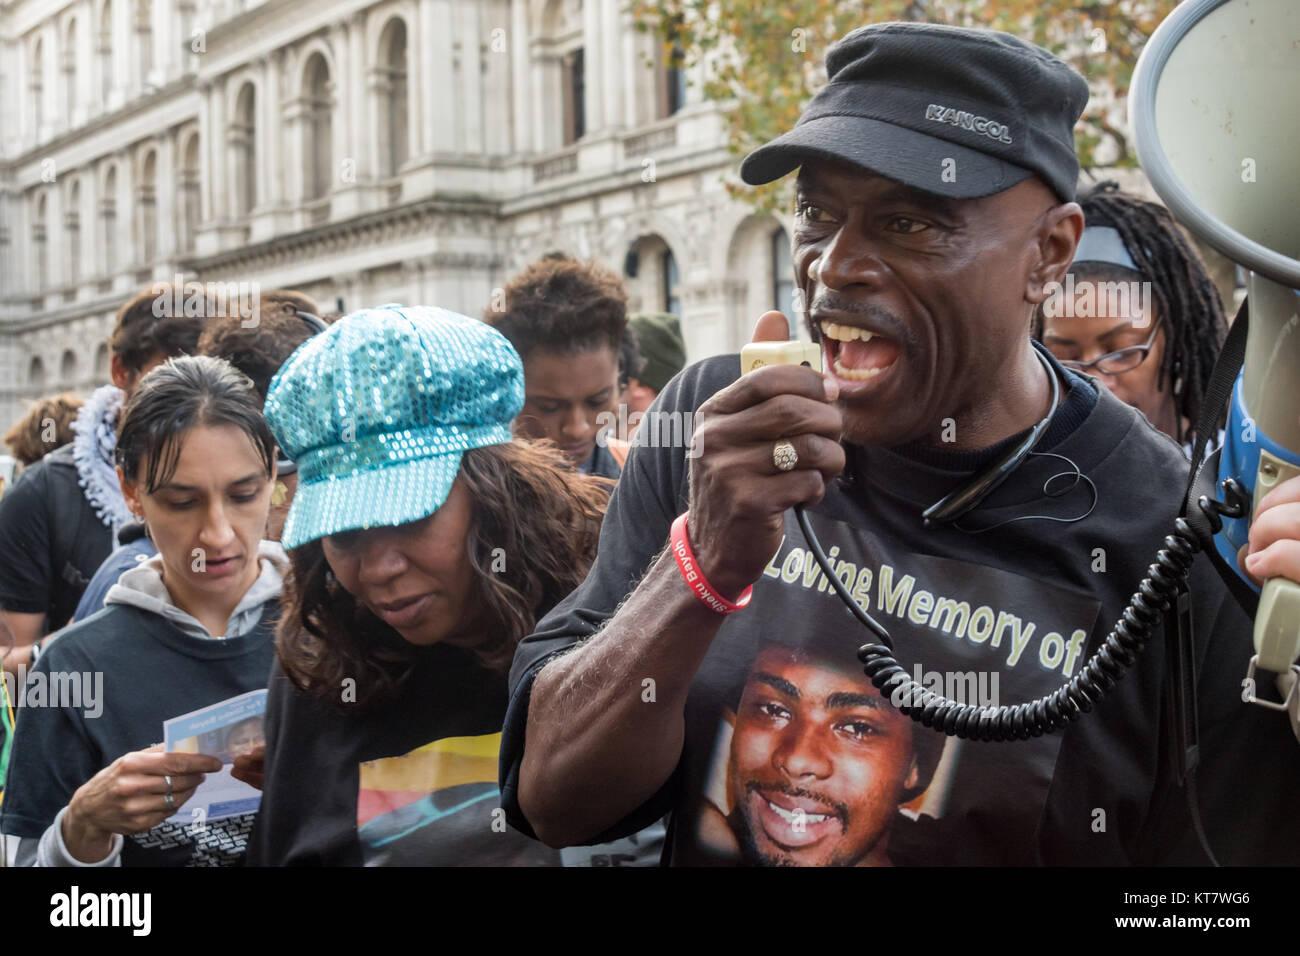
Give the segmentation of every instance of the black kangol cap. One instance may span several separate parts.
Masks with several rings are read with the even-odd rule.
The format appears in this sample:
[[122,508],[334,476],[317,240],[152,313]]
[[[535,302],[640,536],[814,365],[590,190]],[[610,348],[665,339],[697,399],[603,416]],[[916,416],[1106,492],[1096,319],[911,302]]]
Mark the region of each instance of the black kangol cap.
[[1036,174],[1064,201],[1073,201],[1079,171],[1072,130],[1089,98],[1087,83],[1070,65],[1043,49],[1004,32],[933,24],[893,22],[860,27],[833,44],[825,55],[829,82],[814,97],[792,130],[752,152],[740,165],[741,178],[752,186],[776,180],[812,157],[844,161],[921,190],[953,198],[974,198],[1000,192]]

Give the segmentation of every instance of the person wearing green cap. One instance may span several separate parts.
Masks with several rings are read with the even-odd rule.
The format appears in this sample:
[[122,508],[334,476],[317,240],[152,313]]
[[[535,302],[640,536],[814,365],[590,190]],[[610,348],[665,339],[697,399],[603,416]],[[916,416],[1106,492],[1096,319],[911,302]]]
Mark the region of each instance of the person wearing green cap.
[[641,361],[640,370],[630,375],[621,400],[627,406],[629,414],[646,411],[659,393],[684,366],[686,361],[685,346],[678,317],[670,313],[640,313],[629,317],[629,326],[635,338]]
[[263,865],[560,864],[560,853],[505,829],[497,780],[497,751],[507,702],[506,673],[515,646],[541,615],[581,582],[592,560],[607,492],[598,479],[575,475],[557,450],[511,437],[511,424],[523,403],[523,364],[506,338],[483,322],[437,308],[388,305],[348,315],[300,347],[272,381],[264,413],[285,454],[298,464],[299,484],[281,535],[292,565],[269,692],[264,759],[239,757],[236,775],[264,788],[260,818],[250,838],[250,863]]

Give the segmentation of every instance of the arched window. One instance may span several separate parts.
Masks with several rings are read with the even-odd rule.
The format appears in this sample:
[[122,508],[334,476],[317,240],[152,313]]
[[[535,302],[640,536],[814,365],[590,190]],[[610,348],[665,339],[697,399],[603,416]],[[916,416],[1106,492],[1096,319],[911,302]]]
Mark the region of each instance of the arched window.
[[67,349],[62,354],[60,366],[60,382],[66,385],[75,384],[77,373],[77,358],[75,353],[71,349]]
[[664,311],[669,312],[681,317],[680,282],[677,264],[674,256],[670,249],[665,249],[663,253],[662,271],[663,279],[663,297]]
[[117,185],[115,168],[110,168],[105,176],[103,196],[100,205],[101,227],[101,245],[103,250],[105,275],[112,275],[117,269],[117,234],[116,211]]
[[395,177],[400,167],[409,158],[407,29],[402,19],[393,18],[384,29],[380,42],[380,77],[379,90],[380,102],[381,172],[383,178]]
[[78,101],[77,78],[77,67],[79,56],[79,52],[77,48],[77,23],[74,17],[68,24],[63,55],[64,83],[65,87],[65,106],[66,114],[63,122],[70,126],[74,121],[74,117]]
[[39,136],[44,122],[44,100],[43,96],[44,84],[44,49],[42,41],[38,38],[33,45],[30,77],[29,82],[29,91],[32,120],[32,128],[35,136]]
[[585,136],[585,105],[586,95],[585,60],[583,47],[578,47],[564,57],[564,138],[565,146],[573,143]]
[[[686,75],[683,46],[678,40],[666,49],[663,43],[656,46],[661,68],[659,74],[659,118],[667,117],[679,111],[685,105],[686,95]],[[682,17],[673,18],[680,24]]]
[[201,220],[201,205],[200,194],[198,134],[194,133],[188,140],[184,154],[180,181],[182,194],[181,213],[181,228],[182,248],[187,251],[192,251],[195,247],[196,234]]
[[[544,140],[546,148],[571,145],[582,138],[586,131],[586,92],[587,82],[583,44],[585,39],[583,5],[579,0],[547,0],[542,12],[536,49],[540,55],[538,79],[543,92],[535,107],[544,111],[547,130]],[[632,64],[623,64],[627,70],[635,69]]]
[[32,223],[32,238],[35,266],[35,275],[36,287],[38,291],[43,291],[47,288],[49,280],[48,265],[47,234],[47,202],[45,196],[41,194],[36,201]]
[[69,285],[81,281],[81,246],[80,223],[81,199],[80,182],[74,182],[69,192],[69,204],[65,216],[65,231],[67,240],[68,274]]
[[105,0],[100,7],[96,51],[100,89],[100,94],[106,104],[114,83],[112,49],[113,9],[114,0]]
[[156,202],[156,153],[150,150],[141,165],[141,173],[138,197],[142,264],[149,265],[153,263],[158,253],[158,226]]
[[94,378],[96,382],[104,382],[110,377],[110,371],[109,351],[107,343],[101,343],[98,347],[96,351],[93,363]]
[[624,268],[629,299],[628,312],[670,312],[680,317],[682,313],[680,295],[680,277],[676,259],[664,238],[656,233],[640,236],[631,246],[626,256]]
[[136,12],[135,29],[137,40],[137,65],[139,72],[139,83],[142,88],[148,86],[154,66],[154,58],[152,24],[153,20],[152,0],[136,0]]
[[255,206],[257,198],[256,191],[256,93],[252,83],[245,83],[237,95],[234,118],[229,133],[235,199],[237,216],[247,216]]
[[773,284],[773,303],[772,307],[780,311],[793,323],[796,319],[793,308],[793,296],[794,284],[791,258],[790,239],[783,228],[778,227],[772,234],[770,244]]
[[30,360],[28,371],[28,379],[30,387],[33,391],[40,392],[44,390],[45,386],[45,371],[43,363],[38,355]]
[[329,69],[323,55],[315,52],[307,62],[303,73],[304,127],[303,175],[305,196],[309,201],[327,196],[332,184],[333,157],[332,150],[331,83]]

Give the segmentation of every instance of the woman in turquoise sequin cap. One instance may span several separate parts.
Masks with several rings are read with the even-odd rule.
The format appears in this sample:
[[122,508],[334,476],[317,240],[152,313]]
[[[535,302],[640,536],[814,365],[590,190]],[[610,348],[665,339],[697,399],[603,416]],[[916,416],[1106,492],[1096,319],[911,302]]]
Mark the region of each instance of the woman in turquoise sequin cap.
[[264,413],[283,451],[298,464],[299,485],[281,538],[292,561],[269,695],[264,759],[240,758],[236,773],[265,786],[261,810],[251,842],[250,862],[265,864],[556,864],[558,853],[503,826],[497,779],[497,753],[507,701],[506,673],[516,645],[540,616],[582,581],[592,559],[608,489],[600,480],[578,475],[557,451],[511,437],[511,423],[524,401],[521,360],[506,339],[483,322],[440,309],[391,305],[347,315],[297,350],[272,382]]

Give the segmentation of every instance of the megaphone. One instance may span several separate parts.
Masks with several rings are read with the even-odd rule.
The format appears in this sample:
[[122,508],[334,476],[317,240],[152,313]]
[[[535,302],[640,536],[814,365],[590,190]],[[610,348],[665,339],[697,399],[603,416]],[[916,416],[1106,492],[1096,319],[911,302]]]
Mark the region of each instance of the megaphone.
[[[1300,151],[1295,116],[1300,107],[1300,4],[1292,0],[1185,0],[1154,32],[1139,58],[1130,92],[1129,117],[1139,159],[1155,191],[1179,220],[1204,241],[1248,270],[1249,325],[1243,367],[1233,390],[1218,478],[1235,478],[1252,496],[1251,508],[1238,519],[1226,521],[1214,541],[1227,566],[1237,569],[1237,550],[1246,543],[1250,520],[1264,493],[1300,472],[1300,225]],[[1258,698],[1254,702],[1282,710],[1289,702],[1294,728],[1300,731],[1300,667],[1300,584],[1272,578],[1262,588],[1255,624],[1255,656],[1248,677],[1252,682],[1256,666],[1282,675],[1287,701],[1279,705]]]

